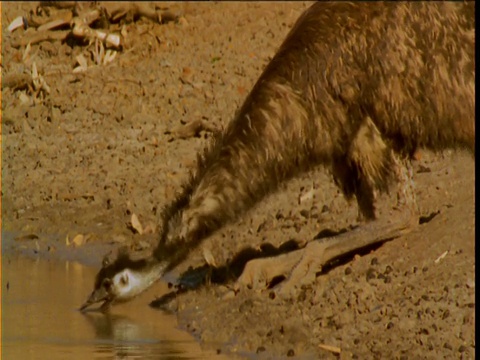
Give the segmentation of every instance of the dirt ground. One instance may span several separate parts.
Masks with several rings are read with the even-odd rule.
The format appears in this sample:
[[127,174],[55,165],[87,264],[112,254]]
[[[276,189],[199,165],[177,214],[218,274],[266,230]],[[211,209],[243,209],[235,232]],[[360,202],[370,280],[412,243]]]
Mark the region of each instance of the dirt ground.
[[[33,62],[52,90],[33,102],[30,90],[2,87],[2,230],[19,234],[6,250],[30,252],[38,256],[75,259],[98,267],[105,252],[127,245],[135,252],[146,252],[155,245],[155,231],[140,235],[130,227],[132,213],[137,215],[144,228],[154,229],[163,206],[171,201],[195,165],[196,155],[212,136],[210,129],[221,129],[233,116],[297,17],[310,4],[301,2],[263,3],[167,3],[162,6],[181,16],[179,20],[160,24],[141,18],[124,24],[127,35],[123,49],[109,65],[92,65],[93,45],[56,41],[33,45],[25,57],[25,47],[12,48],[13,41],[24,36],[23,28],[10,33],[5,28],[16,17],[34,10],[36,3],[2,3],[2,76],[31,71]],[[423,150],[414,164],[417,195],[423,222],[413,233],[384,244],[376,250],[341,263],[318,276],[315,283],[302,289],[292,301],[271,297],[269,291],[242,290],[236,296],[224,297],[231,283],[211,285],[183,293],[165,306],[177,312],[181,326],[196,336],[205,346],[247,357],[270,358],[347,358],[404,359],[475,359],[475,241],[474,160],[469,154],[450,152],[435,155]],[[294,180],[242,218],[211,236],[204,244],[220,267],[246,247],[279,246],[291,240],[300,242],[310,240],[323,229],[339,230],[356,222],[356,205],[347,203],[322,168]],[[177,273],[205,264],[201,248],[177,269]],[[91,67],[85,72],[73,74],[78,54],[83,54]],[[199,121],[206,128],[190,137],[183,125]],[[380,215],[388,215],[393,202],[385,195],[379,202]],[[86,243],[76,247],[65,244],[81,233]],[[327,346],[342,349],[338,355]],[[110,29],[120,30],[121,24]]]

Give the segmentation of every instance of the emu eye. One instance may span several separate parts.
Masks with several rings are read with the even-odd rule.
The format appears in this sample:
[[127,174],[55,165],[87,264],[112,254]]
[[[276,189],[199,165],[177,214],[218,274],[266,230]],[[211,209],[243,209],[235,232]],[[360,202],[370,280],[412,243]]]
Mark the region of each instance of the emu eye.
[[102,286],[107,290],[109,290],[111,286],[111,280],[109,279],[104,279],[102,283]]
[[126,286],[124,285],[128,285],[128,277],[126,276],[122,276],[120,279],[120,281],[121,285]]

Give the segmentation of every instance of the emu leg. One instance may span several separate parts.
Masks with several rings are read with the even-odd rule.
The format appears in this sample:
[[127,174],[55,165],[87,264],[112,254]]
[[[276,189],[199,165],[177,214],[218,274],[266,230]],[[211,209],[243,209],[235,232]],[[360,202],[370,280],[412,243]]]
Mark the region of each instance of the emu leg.
[[395,158],[396,168],[398,173],[399,185],[397,193],[397,205],[394,216],[390,219],[384,218],[369,222],[351,231],[333,237],[309,242],[305,248],[274,258],[257,259],[250,261],[237,281],[237,287],[246,286],[257,288],[267,285],[274,277],[290,274],[287,279],[275,288],[276,293],[281,296],[290,296],[297,287],[314,281],[317,273],[321,271],[323,265],[340,256],[368,246],[394,239],[411,231],[418,223],[418,211],[414,192],[411,166],[409,162],[403,164]]

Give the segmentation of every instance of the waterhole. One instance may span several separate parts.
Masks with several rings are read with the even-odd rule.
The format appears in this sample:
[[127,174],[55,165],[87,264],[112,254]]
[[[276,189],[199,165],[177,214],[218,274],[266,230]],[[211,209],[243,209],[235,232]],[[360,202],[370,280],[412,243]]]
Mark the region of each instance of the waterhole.
[[34,259],[21,256],[4,254],[2,258],[1,287],[2,307],[1,315],[2,323],[2,342],[1,347],[2,359],[186,359],[220,359],[224,357],[212,351],[204,350],[189,334],[178,329],[175,315],[167,314],[149,307],[148,303],[165,292],[166,285],[160,282],[151,289],[129,303],[116,306],[106,315],[98,312],[82,313],[77,310],[91,291],[96,269],[87,267],[75,262],[63,262],[56,260]]

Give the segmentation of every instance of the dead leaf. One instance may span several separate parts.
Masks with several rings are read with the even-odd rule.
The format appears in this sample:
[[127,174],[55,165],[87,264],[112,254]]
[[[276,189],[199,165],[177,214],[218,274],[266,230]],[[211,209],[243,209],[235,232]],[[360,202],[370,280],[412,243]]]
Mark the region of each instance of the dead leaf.
[[21,92],[19,95],[19,99],[22,104],[30,104],[32,103],[32,99],[27,95],[25,93]]
[[78,234],[73,238],[72,243],[75,247],[83,245],[85,242],[85,238],[82,234]]
[[24,27],[26,22],[24,18],[21,16],[19,16],[13,20],[8,27],[8,31],[11,32],[12,32],[16,29],[22,27]]
[[145,231],[142,233],[147,234],[154,234],[156,230],[156,228],[155,224],[151,223],[149,223],[144,229],[143,231]]
[[102,64],[105,65],[113,61],[115,58],[117,54],[117,52],[112,50],[107,50],[103,59]]
[[217,266],[213,255],[210,249],[209,249],[205,247],[203,249],[203,256],[207,264],[212,267],[216,268]]
[[66,245],[69,246],[73,245],[71,246],[77,247],[82,245],[86,243],[86,237],[83,237],[85,236],[81,234],[77,234],[72,240],[72,241],[69,240],[69,236],[67,234],[66,241]]
[[131,227],[135,230],[141,235],[144,233],[143,227],[135,213],[132,213],[131,220]]
[[87,70],[88,68],[87,61],[83,54],[81,54],[76,57],[77,62],[80,65],[73,70],[74,73],[83,72]]

